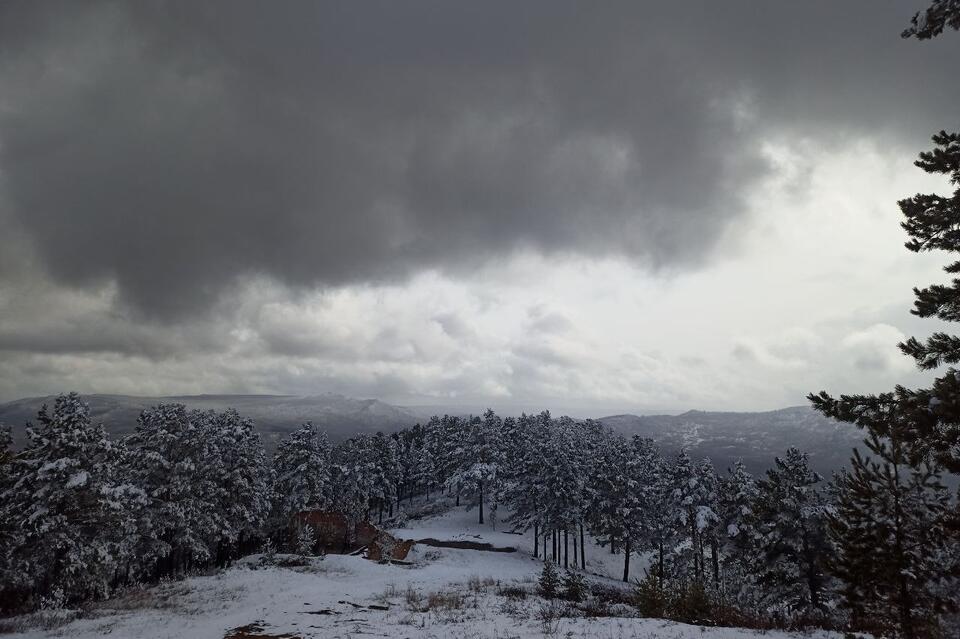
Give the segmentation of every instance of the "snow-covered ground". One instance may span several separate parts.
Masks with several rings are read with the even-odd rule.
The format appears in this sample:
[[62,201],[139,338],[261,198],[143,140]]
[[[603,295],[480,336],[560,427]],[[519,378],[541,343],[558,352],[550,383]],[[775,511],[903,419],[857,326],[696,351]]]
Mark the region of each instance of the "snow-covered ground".
[[[50,614],[5,621],[7,625],[22,625],[21,631],[7,636],[33,639],[43,637],[99,638],[107,635],[129,639],[187,638],[192,639],[293,639],[354,637],[441,638],[520,638],[549,636],[612,639],[732,639],[760,637],[760,633],[746,630],[706,628],[637,617],[558,617],[556,607],[535,595],[517,596],[518,587],[531,593],[542,563],[531,556],[532,535],[521,536],[476,523],[476,512],[464,512],[461,508],[416,522],[393,532],[402,538],[480,541],[518,549],[512,553],[415,546],[410,555],[410,565],[375,564],[358,556],[332,555],[299,568],[258,567],[256,555],[223,572],[131,591],[99,604],[63,626],[43,628],[38,622],[50,620]],[[588,573],[619,574],[622,557],[588,543]],[[840,635],[822,632],[795,636],[838,639]],[[761,635],[769,639],[785,639],[793,634],[768,632]],[[615,586],[617,581],[598,576],[592,578]],[[631,615],[633,610],[621,606],[620,614]]]
[[[533,555],[534,541],[532,531],[521,535],[510,532],[510,526],[503,522],[507,515],[501,510],[497,515],[500,521],[491,522],[489,515],[484,525],[479,524],[477,509],[466,511],[463,507],[451,508],[447,512],[421,520],[411,521],[404,527],[389,531],[397,537],[407,539],[434,538],[448,540],[473,541],[490,544],[497,547],[514,547],[527,558]],[[587,534],[586,570],[589,574],[620,580],[623,572],[623,554],[611,554],[609,546],[601,547]],[[632,556],[630,568],[631,576],[642,577],[648,564],[648,556]],[[570,543],[570,561],[572,562],[573,540],[571,536]]]

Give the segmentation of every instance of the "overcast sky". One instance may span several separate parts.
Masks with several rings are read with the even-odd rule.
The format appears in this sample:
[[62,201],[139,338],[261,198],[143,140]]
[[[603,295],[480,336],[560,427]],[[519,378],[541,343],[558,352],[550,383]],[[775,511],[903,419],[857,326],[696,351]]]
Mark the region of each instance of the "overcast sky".
[[406,404],[537,406],[587,415],[623,410],[764,409],[800,404],[808,391],[866,392],[926,381],[894,347],[904,337],[938,328],[911,316],[912,287],[942,280],[944,257],[906,252],[896,201],[916,192],[948,188],[911,165],[934,131],[958,127],[960,36],[921,42],[898,37],[923,0],[765,2],[231,2],[3,2],[0,8],[0,400],[71,390],[152,395],[232,392],[312,394],[330,391]]

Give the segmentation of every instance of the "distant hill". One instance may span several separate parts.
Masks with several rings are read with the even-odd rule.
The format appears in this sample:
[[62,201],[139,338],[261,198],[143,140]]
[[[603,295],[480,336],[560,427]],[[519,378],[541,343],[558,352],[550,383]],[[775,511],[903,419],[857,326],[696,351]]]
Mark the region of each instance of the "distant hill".
[[718,470],[723,471],[740,457],[752,472],[759,473],[772,466],[776,456],[781,456],[790,445],[810,453],[812,467],[829,479],[831,472],[847,465],[853,448],[862,443],[865,433],[853,425],[826,418],[806,405],[772,411],[748,413],[691,411],[678,415],[639,416],[630,414],[605,417],[600,420],[615,431],[628,435],[635,434],[654,439],[665,453],[672,454],[684,447],[696,458],[709,456]]
[[[211,395],[152,397],[95,394],[82,396],[89,403],[94,421],[102,422],[113,435],[123,435],[132,432],[139,414],[144,409],[162,402],[177,402],[198,410],[234,408],[242,415],[254,420],[268,448],[272,449],[277,440],[309,419],[328,433],[331,440],[338,441],[359,433],[390,432],[415,424],[419,419],[405,410],[374,399],[357,399],[335,394],[307,396],[259,395]],[[55,396],[22,399],[0,404],[0,422],[14,427],[15,440],[21,445],[25,437],[24,423],[34,419],[40,407],[45,403],[52,406]]]

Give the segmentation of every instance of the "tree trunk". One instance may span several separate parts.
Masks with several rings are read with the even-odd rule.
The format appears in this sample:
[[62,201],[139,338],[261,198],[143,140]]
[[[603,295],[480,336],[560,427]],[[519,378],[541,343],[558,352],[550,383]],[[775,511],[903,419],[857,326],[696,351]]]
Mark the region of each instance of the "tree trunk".
[[715,587],[719,590],[720,582],[719,554],[717,540],[713,537],[710,542],[713,573]]
[[479,524],[484,524],[484,499],[483,484],[481,481],[479,484],[480,499],[479,502]]
[[623,581],[628,583],[629,579],[629,571],[631,550],[631,546],[629,536],[624,541],[624,562]]
[[658,589],[662,591],[664,579],[664,550],[663,543],[661,540],[658,544]]
[[539,558],[539,534],[538,525],[534,523],[534,542],[535,540],[534,554],[535,558]]
[[576,567],[578,566],[578,544],[577,540],[576,529],[572,537],[573,547],[573,566]]
[[569,546],[569,541],[568,530],[565,528],[563,532],[563,546],[564,544],[563,553],[563,560],[564,568],[567,569],[568,568]]
[[584,531],[584,527],[582,521],[579,526],[580,532],[581,559],[581,569],[585,571],[585,550]]

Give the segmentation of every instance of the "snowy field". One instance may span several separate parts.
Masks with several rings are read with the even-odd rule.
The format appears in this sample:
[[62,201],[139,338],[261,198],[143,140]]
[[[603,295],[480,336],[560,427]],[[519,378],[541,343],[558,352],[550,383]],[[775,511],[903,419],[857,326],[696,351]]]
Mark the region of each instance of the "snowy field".
[[[515,546],[513,553],[415,546],[406,565],[377,564],[356,556],[332,555],[297,568],[257,567],[258,556],[249,557],[223,572],[131,591],[97,605],[66,624],[56,625],[54,621],[71,613],[44,613],[5,621],[8,626],[19,626],[18,631],[5,636],[22,638],[59,637],[90,639],[109,636],[133,639],[189,638],[204,639],[288,639],[365,637],[428,638],[518,638],[551,636],[608,639],[714,639],[811,637],[840,639],[838,634],[823,632],[800,634],[710,628],[632,617],[633,609],[618,603],[609,608],[615,617],[561,617],[557,606],[532,594],[542,563],[532,557],[532,535],[521,536],[476,523],[476,513],[458,509],[419,521],[392,532],[404,538],[486,542],[498,547]],[[617,581],[600,575],[619,575],[622,557],[588,543],[587,567],[593,581],[620,588]],[[636,561],[636,575],[642,575],[642,562]]]

